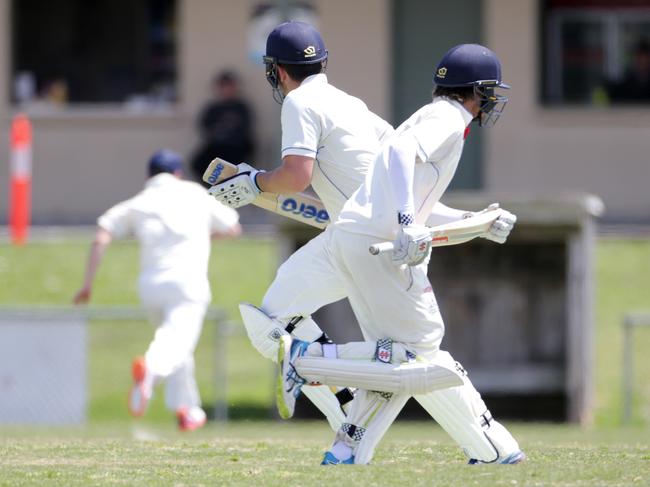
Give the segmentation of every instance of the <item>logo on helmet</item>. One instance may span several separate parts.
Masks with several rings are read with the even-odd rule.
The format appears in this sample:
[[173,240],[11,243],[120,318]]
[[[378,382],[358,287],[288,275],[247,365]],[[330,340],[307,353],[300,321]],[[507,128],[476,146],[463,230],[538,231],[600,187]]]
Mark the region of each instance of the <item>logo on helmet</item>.
[[303,52],[304,52],[306,58],[310,57],[314,57],[316,54],[316,48],[313,46],[307,46],[309,47],[305,48]]
[[442,67],[437,70],[437,77],[441,78],[445,78],[445,77],[447,73],[447,69],[446,67]]

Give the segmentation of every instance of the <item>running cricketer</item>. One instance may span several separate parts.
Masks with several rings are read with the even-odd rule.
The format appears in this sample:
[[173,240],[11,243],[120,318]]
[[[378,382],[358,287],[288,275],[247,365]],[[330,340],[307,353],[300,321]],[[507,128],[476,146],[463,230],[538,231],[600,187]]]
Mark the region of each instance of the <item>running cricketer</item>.
[[[440,348],[444,332],[444,324],[424,265],[431,251],[431,236],[426,224],[456,171],[470,123],[476,120],[480,126],[494,125],[508,99],[496,93],[496,88],[509,88],[502,82],[500,61],[492,51],[477,44],[463,44],[450,49],[441,60],[434,74],[435,88],[432,102],[416,112],[396,130],[368,171],[365,182],[345,204],[337,220],[321,235],[329,251],[324,263],[334,270],[349,299],[366,339],[399,343],[420,359],[441,363],[454,362],[450,354]],[[494,419],[459,363],[456,368],[463,384],[414,396],[463,449],[471,463],[517,464],[526,457],[510,433]],[[409,398],[410,394],[377,392],[381,388],[358,391],[330,450],[325,455],[323,464],[367,464],[371,459],[376,445]],[[290,407],[301,384],[331,376],[337,358],[322,345],[304,343],[285,335],[281,337],[284,349],[280,354],[282,388],[278,391],[279,406]],[[505,210],[485,237],[503,244],[517,218]],[[395,250],[374,257],[368,251],[369,247],[383,241],[395,241]],[[465,212],[448,209],[448,218],[464,218]],[[349,364],[346,371],[351,374],[355,364]]]
[[156,327],[154,338],[144,356],[135,359],[132,365],[133,385],[129,394],[129,412],[136,417],[144,414],[156,384],[165,381],[165,405],[176,414],[180,430],[193,430],[202,426],[206,421],[194,375],[194,351],[199,338],[205,313],[211,297],[207,273],[211,238],[238,236],[241,231],[236,210],[222,205],[208,195],[203,187],[196,183],[182,180],[182,158],[170,150],[161,150],[152,155],[148,165],[149,177],[143,190],[135,196],[112,207],[98,218],[98,228],[92,244],[82,287],[74,297],[74,304],[87,303],[91,297],[94,278],[103,255],[112,240],[134,234],[140,243],[140,263],[139,294],[150,320]]

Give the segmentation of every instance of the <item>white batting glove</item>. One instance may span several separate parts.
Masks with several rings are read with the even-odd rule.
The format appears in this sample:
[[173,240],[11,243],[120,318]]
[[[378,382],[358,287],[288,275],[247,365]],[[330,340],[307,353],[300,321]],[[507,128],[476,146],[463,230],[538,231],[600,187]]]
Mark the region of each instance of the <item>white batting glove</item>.
[[501,244],[505,243],[516,222],[517,218],[514,214],[507,211],[508,210],[501,209],[501,213],[488,230],[481,237],[494,242]]
[[262,172],[245,163],[238,164],[238,172],[239,173],[211,187],[208,192],[223,204],[232,208],[237,208],[252,203],[261,191],[256,182],[256,176]]
[[428,256],[430,252],[432,244],[432,240],[429,228],[422,225],[409,224],[400,227],[392,254],[392,259],[395,264],[400,265],[406,264],[410,266],[416,266],[423,262]]

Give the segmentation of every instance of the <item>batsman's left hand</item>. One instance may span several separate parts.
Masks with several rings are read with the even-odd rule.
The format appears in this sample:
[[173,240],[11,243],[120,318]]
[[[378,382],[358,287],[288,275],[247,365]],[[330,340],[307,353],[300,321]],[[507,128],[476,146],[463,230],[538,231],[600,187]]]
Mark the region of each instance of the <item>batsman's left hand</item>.
[[256,182],[256,176],[262,172],[245,163],[238,164],[238,174],[219,183],[211,187],[208,192],[223,204],[232,208],[238,208],[253,202],[261,190]]
[[415,266],[420,264],[428,257],[431,250],[432,242],[430,231],[427,226],[411,224],[411,225],[401,226],[399,230],[392,255],[392,259],[395,264],[400,265],[406,264],[409,266]]
[[488,230],[481,237],[494,242],[501,244],[505,243],[517,220],[516,215],[501,208],[501,213]]

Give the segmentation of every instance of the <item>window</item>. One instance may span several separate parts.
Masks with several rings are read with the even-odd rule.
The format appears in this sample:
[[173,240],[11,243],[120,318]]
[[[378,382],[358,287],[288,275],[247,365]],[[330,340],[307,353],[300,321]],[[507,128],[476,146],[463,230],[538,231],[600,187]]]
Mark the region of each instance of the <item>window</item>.
[[140,107],[168,105],[176,99],[176,0],[136,0],[13,0],[12,5],[12,68],[13,78],[11,98],[14,103],[48,105],[52,106],[83,103],[122,103]]
[[545,0],[542,4],[543,34],[543,78],[542,100],[550,104],[580,104],[601,105],[635,103],[650,103],[650,0]]

